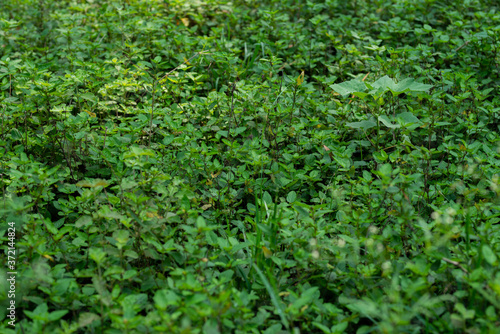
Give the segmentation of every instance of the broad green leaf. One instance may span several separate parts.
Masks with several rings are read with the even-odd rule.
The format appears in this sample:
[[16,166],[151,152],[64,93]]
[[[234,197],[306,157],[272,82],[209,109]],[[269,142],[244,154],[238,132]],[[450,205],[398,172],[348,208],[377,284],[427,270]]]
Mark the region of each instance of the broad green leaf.
[[88,312],[84,312],[79,314],[78,323],[79,327],[84,327],[90,325],[92,322],[97,321],[101,318],[97,315],[98,314]]
[[181,208],[184,210],[189,210],[191,208],[191,204],[189,199],[186,195],[182,195],[184,196],[181,199]]
[[383,150],[379,151],[381,152],[373,152],[373,157],[380,161],[378,162],[383,162],[388,159],[388,157],[387,153]]
[[348,218],[347,214],[342,210],[339,210],[336,214],[336,220],[341,223],[344,222],[346,222]]
[[361,129],[366,130],[374,127],[378,125],[373,121],[369,120],[363,120],[365,121],[347,123],[346,125],[349,127],[357,129]]
[[394,87],[393,92],[402,93],[407,91],[411,91],[415,92],[420,91],[422,92],[430,90],[433,86],[434,85],[430,85],[417,82],[413,79],[412,78],[409,78],[405,79],[400,82]]
[[48,231],[53,234],[57,234],[58,232],[58,230],[50,220],[45,220],[45,225]]
[[52,322],[53,322],[60,319],[61,318],[69,312],[68,310],[56,310],[58,311],[51,312],[48,317],[48,320]]
[[113,237],[117,242],[119,244],[123,244],[123,245],[127,243],[130,237],[130,232],[127,230],[119,230],[113,232]]
[[97,97],[93,94],[89,92],[88,92],[80,95],[81,98],[92,102],[97,103],[98,101]]
[[320,289],[317,287],[312,287],[307,290],[301,294],[301,296],[297,299],[288,307],[287,311],[292,309],[292,312],[297,313],[303,306],[311,304],[313,300],[319,297],[318,289]]
[[237,127],[235,130],[236,135],[240,134],[246,130],[248,128],[244,127]]
[[393,79],[392,79],[386,75],[386,76],[380,78],[371,85],[373,88],[377,88],[382,89],[385,93],[385,91],[390,90],[394,95],[398,95],[405,92],[410,91],[427,91],[433,87],[433,85],[429,85],[416,82],[414,78],[407,78],[402,80],[398,83],[395,83]]
[[299,214],[301,218],[303,217],[307,217],[309,216],[309,212],[307,208],[303,206],[305,205],[301,203],[296,203],[293,207]]
[[346,169],[351,167],[351,162],[349,158],[345,157],[339,157],[334,155],[333,157],[334,159],[341,167]]
[[388,117],[385,115],[383,115],[378,117],[378,120],[383,123],[383,124],[389,128],[398,128],[402,125],[396,124],[392,124]]
[[105,252],[99,248],[93,247],[89,249],[89,254],[90,258],[96,262],[98,264],[102,263],[102,262],[106,256],[106,252]]
[[402,126],[407,127],[417,123],[421,123],[421,121],[414,115],[410,112],[404,112],[397,115],[396,118]]
[[338,84],[334,84],[329,87],[333,89],[333,90],[343,96],[344,96],[357,92],[362,92],[366,91],[367,88],[364,82],[357,79],[348,81]]
[[377,80],[372,84],[371,85],[372,89],[381,89],[384,91],[391,89],[392,91],[395,85],[394,80],[389,77],[386,75]]
[[286,177],[281,177],[278,179],[280,184],[284,187],[289,184],[289,183],[293,181],[293,180],[285,178]]
[[266,191],[265,191],[263,195],[263,199],[266,204],[268,205],[272,204],[272,198],[270,194]]
[[180,300],[180,297],[173,291],[169,289],[163,289],[157,291],[154,296],[153,299],[157,308],[164,311],[168,306],[173,305],[177,305]]
[[353,95],[360,98],[360,99],[364,99],[367,96],[371,94],[367,92],[365,92],[367,93],[363,92],[354,92]]
[[202,217],[204,216],[198,216],[196,222],[197,227],[200,229],[204,228],[206,227],[206,223],[204,218]]

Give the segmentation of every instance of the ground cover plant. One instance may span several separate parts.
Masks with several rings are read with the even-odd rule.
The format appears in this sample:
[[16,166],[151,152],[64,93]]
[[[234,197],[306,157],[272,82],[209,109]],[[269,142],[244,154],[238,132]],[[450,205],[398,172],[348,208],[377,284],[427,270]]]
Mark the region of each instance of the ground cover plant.
[[[0,273],[0,333],[497,333],[500,326],[500,140],[499,57],[500,15],[497,1],[382,0],[378,1],[212,0],[154,0],[104,1],[6,0],[0,1],[0,237],[3,249]],[[15,319],[8,308],[14,299]]]

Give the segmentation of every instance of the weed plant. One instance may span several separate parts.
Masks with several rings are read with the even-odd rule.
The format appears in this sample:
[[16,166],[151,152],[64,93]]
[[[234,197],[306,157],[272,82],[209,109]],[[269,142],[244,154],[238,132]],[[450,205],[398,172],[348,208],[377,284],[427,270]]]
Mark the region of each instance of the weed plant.
[[[112,1],[1,0],[0,9],[0,237],[4,250],[0,272],[0,333],[361,333],[497,333],[500,326],[500,154],[499,117],[500,9],[497,1],[381,0],[377,1],[215,0],[146,0]],[[16,320],[7,317],[10,303],[8,273],[16,270]],[[8,257],[8,246],[15,246],[15,259]]]

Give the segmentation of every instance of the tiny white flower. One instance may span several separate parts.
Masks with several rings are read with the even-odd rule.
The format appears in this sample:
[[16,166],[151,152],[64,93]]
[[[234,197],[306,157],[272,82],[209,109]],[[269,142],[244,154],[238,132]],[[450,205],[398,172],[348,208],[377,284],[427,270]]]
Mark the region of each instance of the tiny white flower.
[[370,238],[368,239],[367,239],[365,243],[368,248],[371,248],[373,246],[374,242],[374,240]]
[[320,255],[318,251],[316,250],[314,250],[311,254],[311,255],[314,259],[318,259]]
[[449,207],[446,209],[446,213],[451,216],[455,216],[457,212],[456,211],[454,208]]
[[368,230],[369,233],[372,234],[377,234],[379,230],[376,226],[370,226]]
[[340,238],[337,243],[338,243],[338,246],[342,248],[345,247],[346,243],[345,240]]
[[391,270],[392,266],[391,262],[387,261],[382,264],[382,269],[385,271]]

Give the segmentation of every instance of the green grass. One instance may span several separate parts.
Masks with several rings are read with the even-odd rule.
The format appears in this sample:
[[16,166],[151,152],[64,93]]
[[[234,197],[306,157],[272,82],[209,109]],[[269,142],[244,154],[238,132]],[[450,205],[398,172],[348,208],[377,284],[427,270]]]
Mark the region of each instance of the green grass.
[[[499,87],[500,8],[496,1],[419,1],[415,0],[347,1],[162,1],[148,0],[110,1],[0,1],[0,236],[3,248],[0,272],[0,333],[19,333],[496,333],[500,325],[500,110]],[[15,300],[15,317],[7,317]]]

